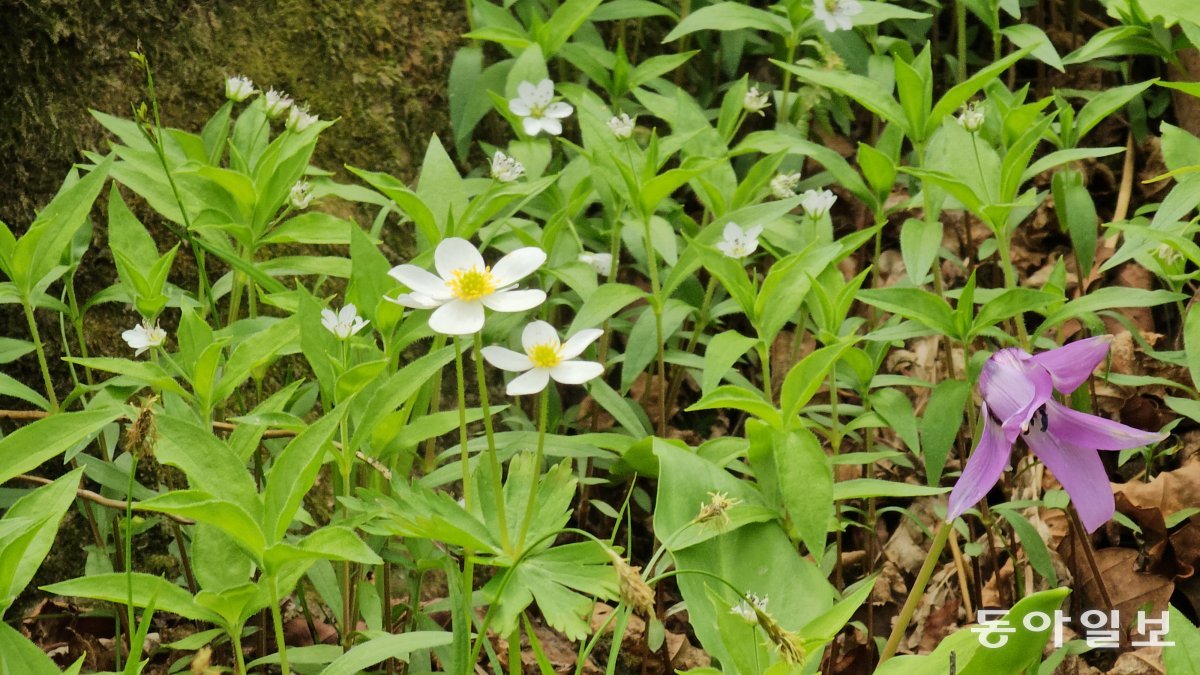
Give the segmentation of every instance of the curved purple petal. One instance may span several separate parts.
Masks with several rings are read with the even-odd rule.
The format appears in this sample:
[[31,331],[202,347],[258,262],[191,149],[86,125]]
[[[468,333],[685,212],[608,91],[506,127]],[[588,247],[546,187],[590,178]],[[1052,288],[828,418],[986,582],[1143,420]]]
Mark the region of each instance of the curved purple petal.
[[1010,444],[1027,428],[1031,419],[1039,408],[1053,397],[1053,382],[1047,370],[1032,361],[1032,357],[1022,350],[1010,348],[996,352],[985,363],[980,376],[980,391],[989,408],[1001,423],[1006,441]]
[[1115,509],[1114,497],[1104,466],[1096,450],[1077,446],[1036,427],[1025,435],[1026,442],[1033,451],[1052,472],[1068,493],[1086,530],[1091,533],[1111,519]]
[[1052,377],[1055,389],[1065,394],[1069,394],[1085,382],[1094,370],[1106,358],[1112,338],[1108,334],[1074,342],[1059,348],[1043,352],[1033,356],[1031,360],[1046,369]]
[[1084,448],[1103,450],[1120,450],[1138,447],[1161,441],[1167,434],[1143,431],[1108,419],[1074,410],[1051,400],[1046,405],[1046,432],[1067,443]]
[[950,495],[947,516],[947,520],[952,520],[985,497],[999,479],[1009,461],[1012,444],[1006,440],[1000,426],[990,416],[985,402],[982,416],[984,427],[978,446],[968,460],[967,464]]

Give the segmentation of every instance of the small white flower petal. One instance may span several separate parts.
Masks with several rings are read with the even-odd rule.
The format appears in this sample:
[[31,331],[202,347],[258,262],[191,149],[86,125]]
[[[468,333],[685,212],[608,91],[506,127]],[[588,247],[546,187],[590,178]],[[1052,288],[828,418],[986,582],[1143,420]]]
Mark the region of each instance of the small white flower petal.
[[410,294],[402,294],[394,298],[385,295],[384,298],[389,301],[402,306],[414,309],[434,309],[442,305],[444,301],[435,300],[419,293],[412,293]]
[[734,241],[742,237],[744,233],[741,227],[736,223],[731,221],[726,224],[723,230],[723,238],[728,242]]
[[553,326],[547,322],[539,320],[535,320],[526,325],[522,333],[522,346],[527,353],[532,351],[536,346],[540,345],[549,344],[558,345],[560,341],[557,332]]
[[459,300],[451,300],[435,310],[429,319],[429,325],[431,329],[438,333],[446,335],[468,335],[476,333],[483,328],[485,316],[483,306],[478,302],[466,302]]
[[514,378],[506,387],[506,393],[511,396],[535,394],[541,392],[549,384],[550,374],[547,369],[538,368],[534,368]]
[[568,360],[573,359],[583,353],[586,348],[602,336],[603,330],[596,328],[582,330],[571,336],[564,342],[560,351],[559,356],[564,360]]
[[502,370],[513,372],[523,372],[533,368],[533,364],[527,355],[499,346],[487,346],[482,349],[481,353],[485,360],[493,366]]
[[451,294],[444,280],[422,268],[411,264],[403,264],[392,268],[388,274],[395,279],[416,293],[434,302],[444,301],[450,298]]
[[559,101],[552,103],[543,111],[543,115],[550,118],[565,118],[571,115],[575,108],[568,103]]
[[535,136],[539,134],[542,128],[541,119],[530,116],[522,118],[522,125],[525,133],[530,136]]
[[565,361],[550,369],[550,375],[555,381],[565,384],[581,384],[602,375],[604,370],[603,366],[599,363],[587,361]]
[[559,119],[548,117],[543,117],[540,122],[540,127],[550,135],[561,135],[562,131],[562,125]]
[[531,102],[535,100],[537,96],[537,87],[532,83],[528,81],[522,81],[518,86],[517,92],[519,98],[523,101],[527,101]]
[[481,302],[488,308],[498,312],[522,312],[536,307],[545,301],[546,295],[543,291],[536,289],[526,290],[502,290],[481,298]]
[[329,330],[332,331],[338,322],[338,317],[331,309],[322,309],[321,313],[322,321],[322,325]]
[[337,317],[339,322],[350,324],[357,318],[357,310],[354,304],[348,303],[339,311]]
[[533,112],[530,104],[525,98],[519,98],[509,100],[509,110],[514,114],[523,117],[527,117]]
[[545,263],[547,256],[545,251],[537,247],[525,247],[515,250],[501,258],[492,269],[492,274],[498,288],[503,288],[515,283],[535,272]]
[[554,96],[554,82],[548,78],[540,81],[536,86],[533,96],[533,101],[542,107],[546,107],[552,100]]
[[464,239],[456,237],[450,237],[440,242],[435,250],[434,257],[435,267],[439,276],[446,280],[452,279],[455,271],[476,268],[481,271],[486,267],[485,263],[481,254],[471,243]]

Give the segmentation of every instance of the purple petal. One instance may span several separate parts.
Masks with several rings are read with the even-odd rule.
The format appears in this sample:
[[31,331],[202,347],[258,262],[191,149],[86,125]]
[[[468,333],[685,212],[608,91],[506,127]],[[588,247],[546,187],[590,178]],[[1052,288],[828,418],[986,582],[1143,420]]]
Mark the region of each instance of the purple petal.
[[1055,388],[1062,393],[1069,394],[1085,382],[1097,366],[1107,355],[1112,337],[1107,335],[1077,341],[1061,347],[1034,355],[1031,360],[1046,369],[1052,377]]
[[1067,443],[1084,448],[1103,450],[1120,450],[1138,447],[1161,441],[1167,434],[1143,431],[1108,419],[1074,410],[1051,400],[1046,406],[1046,432]]
[[1115,509],[1113,493],[1104,467],[1097,450],[1079,447],[1036,427],[1025,436],[1026,443],[1060,482],[1069,495],[1086,530],[1092,532],[1111,519]]
[[1032,362],[1032,357],[1022,350],[1011,348],[997,351],[985,363],[980,376],[980,392],[988,406],[1002,424],[1005,438],[1010,445],[1026,429],[1036,410],[1052,398],[1053,382],[1047,370]]
[[984,428],[978,445],[969,459],[965,468],[950,495],[948,508],[947,519],[952,520],[985,497],[998,480],[1008,464],[1011,452],[1011,443],[1005,440],[1001,427],[992,420],[985,402],[982,416]]

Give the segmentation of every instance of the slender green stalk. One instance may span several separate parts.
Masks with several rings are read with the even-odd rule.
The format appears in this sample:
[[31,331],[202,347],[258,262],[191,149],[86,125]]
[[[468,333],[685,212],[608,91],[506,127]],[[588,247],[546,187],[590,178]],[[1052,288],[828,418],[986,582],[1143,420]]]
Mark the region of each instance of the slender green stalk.
[[966,26],[966,0],[956,0],[955,4],[956,38],[957,74],[959,83],[965,81],[967,77],[966,73],[967,69]]
[[531,480],[529,493],[518,539],[517,546],[519,550],[524,550],[524,544],[534,514],[543,458],[545,438],[548,418],[549,396],[549,384],[540,394],[538,403],[539,413],[538,438],[534,460],[531,469]]
[[507,640],[508,646],[508,665],[509,675],[521,675],[523,670],[520,635],[521,630],[519,622],[514,629],[509,635]]
[[491,472],[500,539],[507,550],[511,544],[509,536],[503,490],[503,473],[496,447],[487,390],[486,374],[482,353],[483,346],[481,333],[477,332],[474,336],[474,355],[477,378],[477,384],[488,449],[488,454]]
[[21,303],[32,336],[48,399],[51,406],[51,413],[57,412],[59,408],[59,402],[54,389],[45,352],[44,347],[31,305],[27,300]]
[[465,383],[461,343],[456,337],[454,341],[455,353],[455,362],[458,402],[459,407],[460,457],[463,485],[462,489],[464,506],[469,511],[473,508],[470,471],[470,461],[468,449],[468,439],[466,413]]
[[[786,122],[790,122],[792,117],[789,106],[789,97],[792,73],[789,69],[784,69],[779,115],[782,120]],[[791,65],[795,63],[795,58],[797,46],[795,37],[788,37],[787,42],[787,64]]]
[[128,624],[130,628],[130,659],[135,658],[132,653],[133,645],[133,637],[136,625],[134,602],[134,585],[132,573],[132,518],[133,497],[137,460],[136,454],[131,450],[128,450],[130,461],[126,495],[124,552],[124,570],[126,581],[127,604],[126,605]]
[[938,525],[928,556],[919,572],[914,584],[895,624],[879,660],[880,666],[894,655],[916,609],[923,597],[924,592],[948,539],[952,528],[949,523],[943,522]]
[[644,235],[648,272],[651,284],[651,308],[654,313],[656,334],[657,354],[657,365],[659,381],[658,394],[658,404],[660,415],[658,434],[666,437],[666,427],[667,423],[664,336],[662,311],[663,311],[660,285],[657,264],[657,254],[653,245],[650,216],[646,216],[643,220],[644,228]]
[[243,627],[239,625],[233,636],[231,634],[231,647],[234,652],[236,663],[236,672],[239,675],[247,675],[247,670],[245,660],[241,644],[241,635]]
[[277,650],[280,660],[280,665],[283,675],[290,675],[290,669],[288,663],[283,624],[280,608],[280,601],[276,576],[271,575],[268,579],[271,602],[271,611],[273,619]]
[[[700,336],[708,325],[710,307],[715,292],[717,277],[710,277],[695,325],[693,326],[692,333],[684,350],[686,354],[692,354],[697,346]],[[684,366],[677,364],[673,370],[670,383],[667,389],[667,401],[672,403],[676,400],[685,370]]]

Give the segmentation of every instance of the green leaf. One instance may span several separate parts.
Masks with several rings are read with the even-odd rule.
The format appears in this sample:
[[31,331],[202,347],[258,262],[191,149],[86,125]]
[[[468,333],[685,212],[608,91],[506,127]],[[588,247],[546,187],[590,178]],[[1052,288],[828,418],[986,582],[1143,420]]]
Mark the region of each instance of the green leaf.
[[454,348],[444,346],[442,349],[430,352],[416,360],[409,363],[392,375],[377,389],[373,392],[356,426],[349,445],[354,449],[359,448],[376,426],[388,415],[398,409],[416,394],[418,390],[439,374],[443,367],[454,359]]
[[[220,617],[213,612],[198,605],[188,591],[160,577],[145,573],[133,572],[133,604],[137,607],[146,607],[152,602],[157,609],[188,619],[213,623],[221,623]],[[128,587],[125,573],[109,573],[78,578],[41,587],[44,591],[65,597],[80,597],[111,602],[122,605],[128,602]]]
[[1054,68],[1060,72],[1064,72],[1064,66],[1061,58],[1050,39],[1043,30],[1031,24],[1021,23],[1004,27],[999,32],[1010,39],[1018,48],[1029,48],[1031,56]]
[[764,398],[761,392],[755,391],[732,385],[723,385],[715,389],[685,410],[690,411],[728,408],[744,411],[761,419],[776,429],[783,429],[784,425],[779,411]]
[[790,424],[821,386],[839,358],[855,343],[848,341],[816,349],[790,369],[781,387],[780,395],[782,418]]
[[161,463],[177,467],[183,471],[192,487],[239,506],[246,514],[258,514],[262,508],[254,481],[237,455],[211,432],[192,423],[169,415],[159,415],[156,420],[159,432],[159,440],[156,450],[156,456]]
[[1151,307],[1186,299],[1184,295],[1164,290],[1149,290],[1125,287],[1105,287],[1096,290],[1082,297],[1072,300],[1048,315],[1037,331],[1039,334],[1070,319],[1109,309],[1131,307]]
[[[59,666],[36,645],[6,623],[0,625],[0,672],[27,675],[62,675]],[[79,661],[68,672],[78,673],[85,657],[80,657]]]
[[919,140],[927,138],[942,124],[946,117],[952,115],[974,95],[1002,74],[1007,69],[1032,51],[1032,47],[1025,47],[1015,51],[1000,59],[993,62],[966,80],[949,89],[935,105],[927,121],[923,136]]
[[909,450],[916,455],[920,455],[920,441],[915,413],[912,404],[907,395],[895,388],[882,388],[871,393],[872,407],[888,424],[891,429],[899,436]]
[[916,287],[923,284],[933,263],[937,258],[943,235],[943,224],[938,220],[908,218],[902,224],[900,238],[901,251],[908,277]]
[[1007,289],[984,302],[971,326],[970,335],[978,335],[988,328],[1004,320],[1021,316],[1026,312],[1038,311],[1061,298],[1053,293],[1029,288],[1013,288]]
[[321,675],[354,675],[389,658],[393,658],[405,661],[411,652],[419,650],[427,650],[451,644],[451,633],[440,631],[413,631],[409,633],[380,636],[356,646],[334,661],[321,671]]
[[663,40],[665,44],[692,33],[703,30],[731,31],[746,28],[763,30],[781,35],[790,35],[791,27],[786,18],[774,13],[738,2],[720,2],[699,9],[684,17]]
[[95,436],[102,428],[122,415],[123,409],[114,407],[95,410],[54,414],[26,425],[0,440],[0,483],[4,483],[19,475],[36,468],[48,460]]
[[828,458],[821,444],[808,429],[797,429],[790,432],[774,434],[774,458],[778,473],[778,487],[794,528],[814,559],[820,559],[824,554],[826,538],[834,512],[833,506],[834,478]]
[[730,330],[715,335],[710,339],[705,351],[701,390],[704,395],[711,392],[722,380],[740,358],[758,342],[753,338],[744,336],[734,330]]
[[965,405],[970,392],[970,385],[964,380],[944,380],[937,385],[931,394],[920,423],[921,440],[927,481],[930,486],[938,486],[948,455],[961,429]]
[[264,508],[263,529],[269,543],[274,543],[282,540],[303,500],[315,481],[328,445],[346,412],[345,405],[340,407],[312,424],[294,438],[274,461],[269,472],[263,494]]
[[998,507],[992,510],[1000,513],[1003,518],[1009,522],[1024,548],[1030,564],[1034,570],[1044,577],[1049,584],[1051,588],[1058,586],[1058,580],[1050,554],[1045,542],[1034,526],[1020,513],[1011,509]]
[[957,330],[951,310],[945,301],[930,292],[915,288],[894,288],[861,290],[858,298],[866,303],[887,311],[916,321],[928,327],[947,335],[956,336]]
[[542,27],[539,37],[539,42],[543,52],[547,58],[552,57],[583,24],[600,4],[603,0],[565,0],[554,12],[549,19]]
[[950,488],[930,487],[877,479],[854,479],[836,483],[834,487],[834,500],[863,499],[873,497],[909,498],[936,495],[949,492]]
[[[863,76],[844,71],[818,69],[772,60],[774,64],[797,75],[802,81],[821,86],[853,99],[869,111],[902,128],[911,138],[914,130],[910,127],[904,110],[897,101],[874,80]],[[938,117],[938,126],[942,117]],[[970,97],[969,93],[963,100]],[[957,109],[957,104],[951,110]],[[929,119],[930,124],[935,120]]]
[[380,172],[373,172],[347,166],[348,170],[361,178],[396,204],[399,210],[413,222],[429,246],[435,244],[442,239],[442,231],[432,210],[420,196],[391,175]]
[[1195,387],[1200,388],[1200,312],[1193,308],[1185,312],[1183,332],[1184,350],[1188,369]]
[[573,334],[585,328],[595,327],[600,325],[622,309],[639,300],[647,297],[647,293],[634,286],[617,283],[607,283],[600,286],[590,297],[586,298],[571,324],[568,334]]
[[1200,631],[1188,620],[1186,616],[1172,605],[1169,609],[1169,620],[1171,628],[1166,638],[1174,642],[1174,646],[1163,648],[1163,661],[1165,672],[1173,674],[1194,673],[1200,672]]
[[73,505],[83,468],[77,468],[48,485],[40,487],[17,500],[4,514],[2,524],[8,525],[24,519],[29,523],[11,535],[0,538],[0,616],[4,613],[32,579],[38,568],[53,545],[59,524],[68,508]]
[[603,380],[598,378],[588,383],[588,390],[593,399],[613,417],[615,421],[636,438],[641,438],[649,434],[646,425],[642,423],[641,417],[636,413],[630,400],[620,395]]

